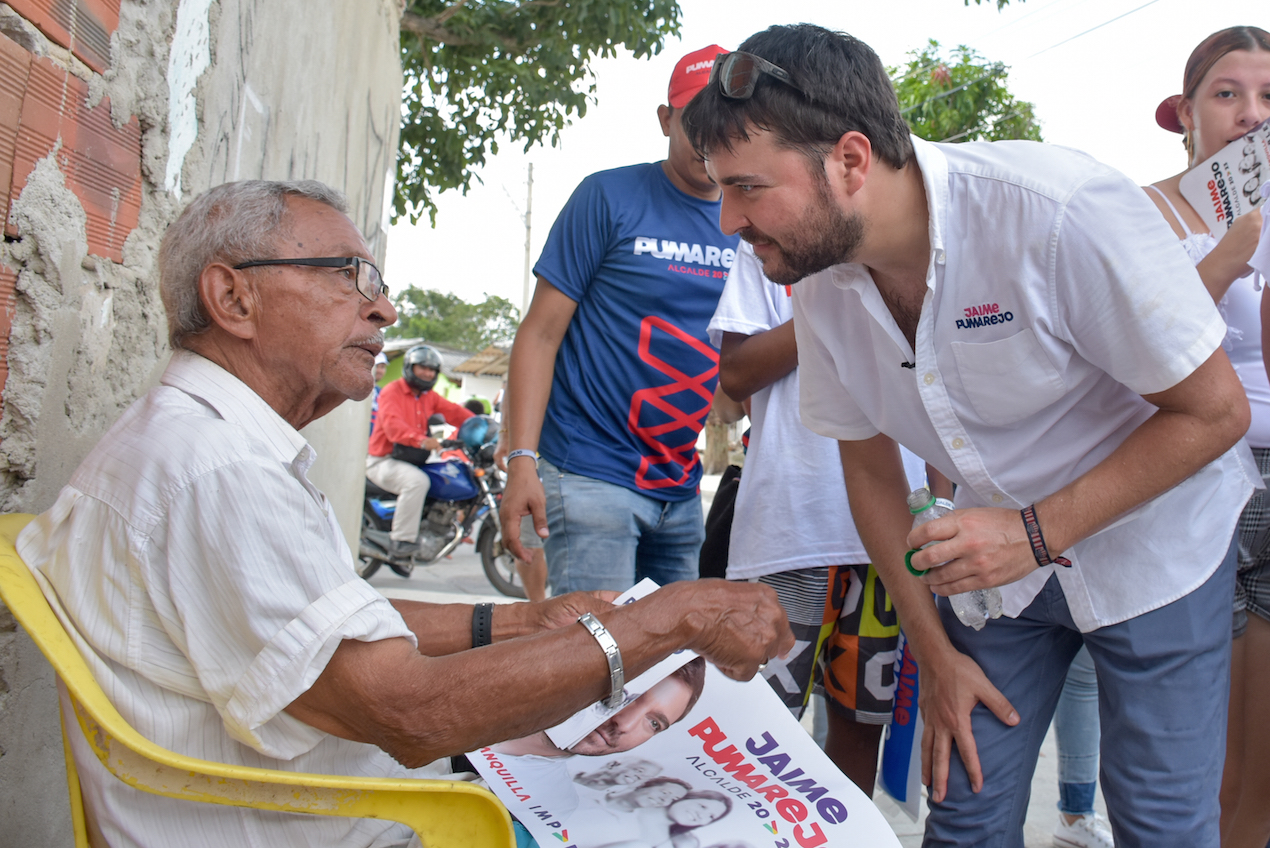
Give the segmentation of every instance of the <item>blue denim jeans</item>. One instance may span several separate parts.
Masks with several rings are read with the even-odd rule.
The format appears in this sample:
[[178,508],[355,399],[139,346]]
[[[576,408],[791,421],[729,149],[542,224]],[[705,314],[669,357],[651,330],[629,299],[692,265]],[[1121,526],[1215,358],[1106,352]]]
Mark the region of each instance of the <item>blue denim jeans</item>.
[[1100,732],[1097,679],[1094,665],[1087,649],[1083,645],[1069,668],[1055,714],[1054,723],[1058,752],[1059,810],[1070,815],[1087,815],[1093,813],[1099,760]]
[[970,716],[985,781],[981,792],[973,793],[959,755],[952,755],[945,801],[930,804],[923,846],[1023,848],[1023,825],[1040,746],[1051,722],[1068,669],[1083,642],[1097,670],[1102,731],[1100,779],[1117,848],[1219,848],[1219,791],[1221,781],[1229,689],[1232,604],[1236,548],[1232,544],[1222,564],[1204,584],[1177,601],[1136,617],[1083,634],[1075,627],[1057,579],[1052,577],[1020,617],[995,619],[978,633],[958,622],[946,598],[937,599],[938,609],[953,646],[976,661],[992,683],[1011,701],[1022,721],[1011,729],[979,703]]
[[704,522],[699,495],[679,502],[663,501],[611,483],[561,470],[543,458],[539,460],[539,470],[546,497],[546,508],[550,534],[543,544],[548,565],[548,581],[554,593],[607,589],[623,591],[647,576],[660,584],[697,578],[699,553],[704,536]]

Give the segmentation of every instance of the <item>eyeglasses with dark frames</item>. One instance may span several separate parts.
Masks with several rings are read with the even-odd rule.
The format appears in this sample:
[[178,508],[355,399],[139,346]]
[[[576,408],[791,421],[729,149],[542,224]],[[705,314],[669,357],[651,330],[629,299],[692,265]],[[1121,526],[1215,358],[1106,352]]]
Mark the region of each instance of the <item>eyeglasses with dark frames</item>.
[[262,266],[275,266],[286,265],[343,269],[354,268],[355,285],[359,293],[368,300],[372,302],[376,301],[381,294],[387,296],[388,290],[377,267],[372,263],[359,257],[325,257],[317,258],[276,259],[247,261],[234,266],[235,271]]
[[721,93],[729,99],[744,100],[752,97],[760,77],[766,74],[793,88],[809,100],[813,99],[794,82],[790,74],[782,68],[759,56],[741,51],[736,51],[718,55],[712,68],[712,81],[717,79]]

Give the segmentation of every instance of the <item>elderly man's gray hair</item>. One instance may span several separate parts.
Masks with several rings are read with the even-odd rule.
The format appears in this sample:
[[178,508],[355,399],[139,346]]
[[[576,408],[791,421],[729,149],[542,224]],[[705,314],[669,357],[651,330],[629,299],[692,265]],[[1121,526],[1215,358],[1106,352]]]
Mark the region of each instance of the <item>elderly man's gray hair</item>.
[[347,214],[347,201],[342,193],[318,181],[274,181],[250,180],[222,184],[196,197],[164,234],[159,253],[160,291],[168,321],[170,346],[174,349],[182,348],[186,339],[204,332],[212,326],[199,297],[198,280],[205,267],[218,262],[231,266],[251,260],[275,258],[279,231],[283,223],[287,197],[309,198]]

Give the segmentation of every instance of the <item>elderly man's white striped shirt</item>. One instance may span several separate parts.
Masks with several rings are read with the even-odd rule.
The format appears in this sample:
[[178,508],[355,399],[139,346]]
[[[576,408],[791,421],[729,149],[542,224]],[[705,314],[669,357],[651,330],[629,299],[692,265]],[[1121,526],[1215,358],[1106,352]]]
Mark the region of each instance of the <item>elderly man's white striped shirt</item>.
[[[341,639],[415,638],[391,604],[355,575],[351,554],[324,496],[305,476],[316,455],[305,439],[244,383],[203,357],[178,352],[157,387],[131,406],[82,464],[51,508],[20,534],[17,547],[77,640],[98,682],[126,720],[150,740],[182,754],[226,763],[309,772],[371,776],[438,776],[449,770],[433,766],[410,772],[378,748],[333,737],[293,718],[282,710],[316,681]],[[67,723],[91,819],[111,846],[405,846],[411,839],[408,829],[390,822],[293,815],[176,801],[132,790],[102,769],[71,720]]]

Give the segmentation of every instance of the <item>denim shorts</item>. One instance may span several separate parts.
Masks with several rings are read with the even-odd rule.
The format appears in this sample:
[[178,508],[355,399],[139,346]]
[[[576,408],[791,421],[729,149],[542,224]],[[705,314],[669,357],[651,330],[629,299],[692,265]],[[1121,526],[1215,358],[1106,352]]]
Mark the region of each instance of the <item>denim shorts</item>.
[[699,494],[683,501],[665,501],[607,482],[562,470],[540,458],[539,469],[546,497],[546,508],[550,534],[544,544],[548,567],[548,581],[554,594],[605,589],[623,591],[647,576],[659,584],[697,578],[699,553],[704,536],[704,523]]

